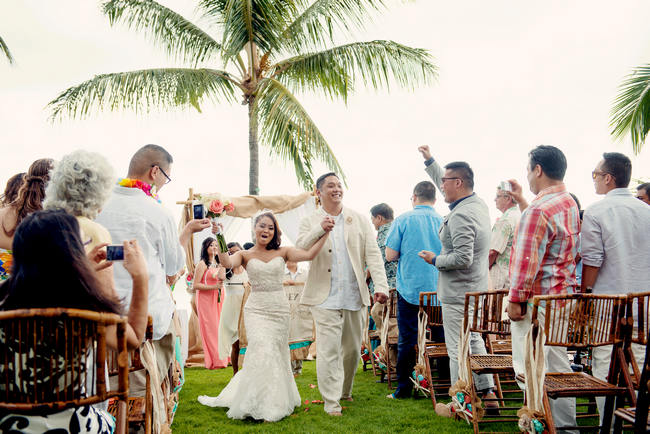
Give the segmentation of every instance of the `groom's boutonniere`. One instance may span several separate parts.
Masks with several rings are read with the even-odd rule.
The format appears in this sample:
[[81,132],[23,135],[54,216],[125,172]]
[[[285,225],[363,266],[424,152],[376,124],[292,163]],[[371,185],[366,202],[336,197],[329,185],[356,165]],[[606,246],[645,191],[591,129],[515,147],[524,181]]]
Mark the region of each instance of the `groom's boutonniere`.
[[346,219],[346,223],[348,224],[352,224],[352,217],[348,216]]

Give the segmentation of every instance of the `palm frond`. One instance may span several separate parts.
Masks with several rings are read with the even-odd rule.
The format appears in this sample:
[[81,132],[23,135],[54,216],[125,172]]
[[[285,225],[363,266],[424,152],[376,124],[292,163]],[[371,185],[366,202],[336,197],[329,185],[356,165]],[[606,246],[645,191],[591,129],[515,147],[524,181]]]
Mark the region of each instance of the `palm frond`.
[[200,100],[209,99],[219,103],[224,100],[234,101],[235,85],[226,72],[208,69],[191,69],[169,68],[167,69],[152,69],[100,75],[64,91],[48,104],[47,108],[51,113],[51,121],[59,120],[65,117],[81,119],[87,117],[92,113],[104,110],[115,111],[123,109],[131,109],[137,112],[148,112],[152,109],[187,108],[193,107],[200,112]]
[[261,81],[254,108],[256,117],[258,116],[260,128],[260,142],[269,148],[270,152],[283,160],[293,163],[299,183],[306,189],[313,189],[312,160],[318,160],[324,162],[329,168],[344,176],[341,168],[329,145],[313,121],[292,93],[278,81],[268,78]]
[[316,0],[299,14],[282,33],[282,48],[288,48],[297,53],[308,49],[321,48],[334,41],[334,32],[336,28],[349,35],[354,30],[362,30],[369,21],[369,13],[382,9],[385,5],[385,0]]
[[629,133],[633,148],[633,152],[637,155],[641,151],[650,128],[650,64],[644,66],[638,67],[629,75],[626,78],[619,88],[619,93],[614,103],[611,114],[610,121],[610,126],[614,128],[611,133],[615,138],[620,138]]
[[111,24],[122,23],[131,29],[144,32],[156,44],[163,46],[170,57],[192,65],[217,57],[221,49],[220,44],[204,31],[179,14],[153,0],[110,0],[102,5],[103,12],[107,15]]
[[[286,74],[288,79],[299,80],[298,83],[315,90],[316,86],[331,81],[330,87],[326,88],[330,95],[346,97],[348,88],[358,83],[370,85],[375,89],[390,87],[390,80],[394,80],[402,87],[411,89],[420,84],[429,84],[437,75],[437,69],[430,54],[424,49],[413,48],[390,41],[378,41],[360,42],[340,46],[319,52],[302,55],[279,62],[275,67],[279,79],[284,81],[281,77]],[[318,78],[318,67],[330,67],[334,65],[338,68],[328,76]],[[344,75],[347,81],[343,88],[340,81]]]
[[2,51],[7,58],[10,64],[14,64],[14,59],[7,45],[4,40],[0,36],[0,51]]
[[252,42],[264,52],[268,52],[278,46],[281,34],[288,24],[290,18],[296,14],[297,8],[295,0],[209,0],[202,0],[198,6],[204,11],[204,16],[216,19],[224,28],[224,37],[222,43],[224,50],[224,56],[228,59],[232,59],[244,48],[247,43]]

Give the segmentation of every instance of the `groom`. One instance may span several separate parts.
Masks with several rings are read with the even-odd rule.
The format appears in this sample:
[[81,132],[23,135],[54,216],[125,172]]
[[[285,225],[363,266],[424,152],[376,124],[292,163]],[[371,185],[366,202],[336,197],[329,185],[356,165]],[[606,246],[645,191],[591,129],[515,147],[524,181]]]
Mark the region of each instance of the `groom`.
[[332,416],[341,416],[340,399],[352,401],[352,389],[354,376],[359,363],[363,329],[366,325],[367,307],[370,303],[369,292],[366,282],[365,265],[369,270],[375,285],[375,300],[382,303],[387,300],[388,288],[382,257],[369,222],[360,214],[342,205],[343,190],[341,182],[335,173],[330,172],[319,177],[316,184],[317,191],[322,207],[301,221],[299,234],[296,244],[299,248],[308,249],[326,232],[332,232],[318,255],[313,259],[300,303],[310,306],[316,327],[318,385],[323,398],[325,411]]

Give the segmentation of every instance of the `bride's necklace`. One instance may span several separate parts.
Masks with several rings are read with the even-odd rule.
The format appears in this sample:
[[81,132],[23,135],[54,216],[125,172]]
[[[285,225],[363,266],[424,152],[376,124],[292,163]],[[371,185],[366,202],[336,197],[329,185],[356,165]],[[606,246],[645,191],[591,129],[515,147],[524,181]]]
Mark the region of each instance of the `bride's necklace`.
[[142,191],[148,196],[154,199],[159,203],[161,202],[158,196],[155,192],[155,187],[147,183],[137,179],[123,178],[118,179],[118,185],[129,188],[136,188]]

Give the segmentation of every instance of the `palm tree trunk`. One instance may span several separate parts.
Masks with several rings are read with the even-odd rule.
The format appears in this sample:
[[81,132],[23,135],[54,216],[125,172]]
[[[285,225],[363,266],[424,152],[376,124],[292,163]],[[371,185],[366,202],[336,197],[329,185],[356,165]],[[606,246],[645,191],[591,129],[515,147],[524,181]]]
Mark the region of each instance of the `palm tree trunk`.
[[255,96],[251,96],[248,101],[249,129],[249,195],[259,195],[259,158],[258,135],[258,121],[257,116],[254,110]]

